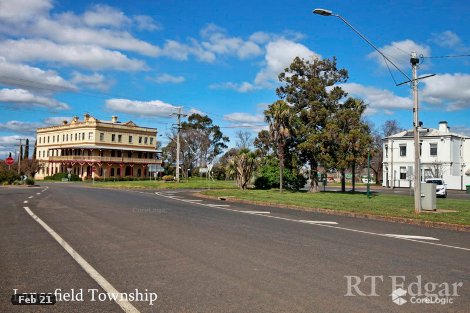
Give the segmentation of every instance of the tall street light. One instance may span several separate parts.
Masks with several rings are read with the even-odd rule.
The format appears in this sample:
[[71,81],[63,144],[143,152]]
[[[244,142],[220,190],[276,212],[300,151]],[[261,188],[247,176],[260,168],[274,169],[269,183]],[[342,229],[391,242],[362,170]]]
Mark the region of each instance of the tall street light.
[[415,52],[412,53],[410,61],[412,66],[412,70],[413,78],[411,78],[406,74],[385,55],[369,40],[348,22],[348,21],[338,14],[336,14],[329,10],[318,8],[312,11],[315,14],[323,16],[333,16],[340,19],[350,28],[364,40],[382,56],[387,61],[391,64],[403,75],[408,79],[405,83],[411,82],[413,93],[413,101],[414,105],[413,110],[413,123],[415,156],[414,161],[414,165],[415,169],[414,174],[414,201],[415,213],[421,213],[421,190],[420,167],[420,153],[419,130],[420,124],[418,114],[418,87],[417,89],[418,80],[424,78],[429,77],[434,75],[417,78],[416,68],[419,61]]

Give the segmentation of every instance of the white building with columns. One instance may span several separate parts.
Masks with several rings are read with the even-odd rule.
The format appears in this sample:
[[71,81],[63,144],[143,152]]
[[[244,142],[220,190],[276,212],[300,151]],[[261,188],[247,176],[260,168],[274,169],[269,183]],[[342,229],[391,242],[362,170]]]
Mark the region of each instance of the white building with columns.
[[[437,129],[427,128],[420,129],[421,181],[424,181],[428,178],[435,177],[442,178],[447,185],[447,189],[466,190],[466,185],[470,185],[470,137],[452,132],[446,121],[441,121]],[[392,188],[395,187],[413,187],[414,174],[414,142],[413,131],[409,130],[384,138],[383,151],[383,186]]]

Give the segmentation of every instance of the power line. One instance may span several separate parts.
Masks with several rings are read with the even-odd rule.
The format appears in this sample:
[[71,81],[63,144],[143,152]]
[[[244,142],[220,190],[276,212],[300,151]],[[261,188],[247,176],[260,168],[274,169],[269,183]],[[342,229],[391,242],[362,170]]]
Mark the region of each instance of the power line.
[[421,58],[437,59],[438,58],[453,58],[466,57],[470,57],[470,54],[462,54],[460,55],[452,55],[436,56],[421,56]]

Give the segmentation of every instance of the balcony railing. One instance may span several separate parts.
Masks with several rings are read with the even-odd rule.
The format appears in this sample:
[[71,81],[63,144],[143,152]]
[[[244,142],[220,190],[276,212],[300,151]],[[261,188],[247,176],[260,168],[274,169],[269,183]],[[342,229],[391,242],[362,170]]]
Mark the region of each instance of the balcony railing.
[[121,163],[127,163],[150,164],[157,164],[161,163],[161,160],[157,160],[152,158],[139,158],[119,157],[97,156],[77,156],[71,155],[69,156],[50,156],[48,161],[65,162],[89,162],[89,163],[93,162],[95,163],[99,162],[106,163],[104,162]]

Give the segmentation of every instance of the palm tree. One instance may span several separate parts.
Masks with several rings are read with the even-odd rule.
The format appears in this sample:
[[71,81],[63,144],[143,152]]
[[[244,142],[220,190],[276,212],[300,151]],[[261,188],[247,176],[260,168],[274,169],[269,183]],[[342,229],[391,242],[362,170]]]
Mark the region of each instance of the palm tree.
[[280,181],[280,193],[283,189],[284,156],[284,151],[286,142],[286,138],[290,135],[289,129],[289,125],[291,120],[291,109],[284,100],[279,100],[268,106],[268,109],[264,111],[265,116],[265,120],[269,125],[269,132],[272,139],[277,146],[277,154],[279,159]]

